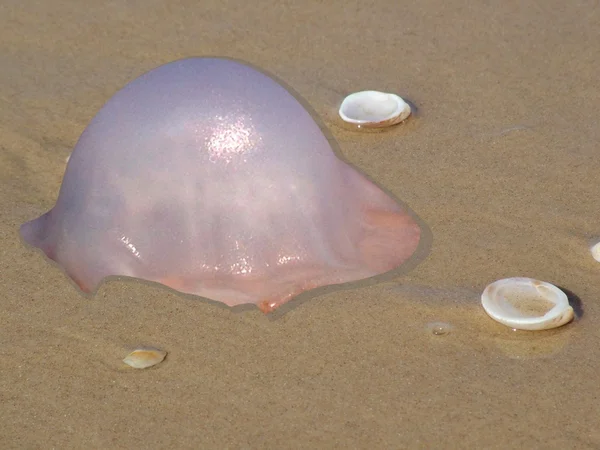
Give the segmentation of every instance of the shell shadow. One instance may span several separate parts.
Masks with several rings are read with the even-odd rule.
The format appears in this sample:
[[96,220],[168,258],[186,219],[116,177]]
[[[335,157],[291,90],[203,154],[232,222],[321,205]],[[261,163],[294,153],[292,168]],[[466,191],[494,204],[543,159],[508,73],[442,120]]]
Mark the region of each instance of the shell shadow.
[[556,286],[560,289],[567,295],[568,301],[570,305],[573,309],[575,315],[577,319],[581,319],[584,315],[583,303],[580,298],[574,293],[570,290],[561,286]]

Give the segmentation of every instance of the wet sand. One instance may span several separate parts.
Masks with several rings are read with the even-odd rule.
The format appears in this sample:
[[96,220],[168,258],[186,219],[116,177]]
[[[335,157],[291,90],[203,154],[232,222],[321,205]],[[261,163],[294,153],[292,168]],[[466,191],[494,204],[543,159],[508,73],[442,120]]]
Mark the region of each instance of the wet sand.
[[[396,6],[397,2],[264,2],[258,7],[245,2],[71,2],[55,0],[32,5],[11,0],[0,5],[0,206],[0,294],[0,447],[5,448],[474,448],[600,449],[598,422],[600,374],[600,264],[589,255],[589,243],[600,236],[599,90],[600,10],[596,2],[508,2],[493,4],[432,0]],[[427,225],[433,238],[424,261],[406,273],[341,289],[325,289],[295,301],[281,313],[267,317],[255,308],[233,309],[136,280],[106,280],[94,296],[83,296],[58,268],[20,240],[17,227],[54,206],[67,158],[83,129],[106,100],[128,81],[156,66],[185,56],[239,57],[279,77],[311,105],[337,143],[339,154],[412,208]],[[528,276],[556,284],[568,291],[579,317],[564,328],[542,332],[515,332],[487,318],[478,299],[487,283],[509,276]],[[360,133],[340,126],[335,112],[344,95],[364,88],[397,92],[417,106],[417,114],[404,124],[384,133]],[[170,352],[163,363],[149,370],[124,370],[121,360],[137,345],[155,346]],[[435,335],[429,323],[446,322],[450,333]]]

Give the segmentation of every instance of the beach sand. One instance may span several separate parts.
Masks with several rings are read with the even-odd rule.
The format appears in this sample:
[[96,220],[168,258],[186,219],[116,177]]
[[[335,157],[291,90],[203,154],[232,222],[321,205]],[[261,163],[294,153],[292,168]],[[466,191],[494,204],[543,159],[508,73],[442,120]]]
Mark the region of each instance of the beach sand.
[[[417,2],[326,2],[142,1],[112,2],[51,0],[46,2],[4,1],[0,6],[0,208],[0,445],[3,449],[268,448],[600,449],[600,265],[589,254],[590,241],[600,237],[600,174],[599,141],[600,10],[596,1],[486,2],[428,0]],[[224,56],[246,60],[284,81],[309,103],[335,140],[341,156],[411,207],[426,225],[433,239],[419,265],[394,277],[320,291],[291,303],[283,312],[268,317],[255,308],[233,309],[138,280],[114,279],[104,282],[94,296],[83,296],[56,265],[20,240],[18,226],[49,210],[56,201],[66,159],[84,128],[106,100],[129,81],[160,64],[187,56]],[[491,320],[480,307],[480,292],[493,280],[511,276],[526,276],[548,281],[568,290],[579,317],[564,328],[542,332],[516,332]],[[416,105],[418,111],[406,123],[382,133],[361,133],[339,126],[336,109],[345,95],[365,88],[396,92]],[[165,362],[148,370],[125,369],[121,360],[138,345],[151,345],[169,351]],[[440,321],[453,327],[448,335],[433,335],[427,326]]]

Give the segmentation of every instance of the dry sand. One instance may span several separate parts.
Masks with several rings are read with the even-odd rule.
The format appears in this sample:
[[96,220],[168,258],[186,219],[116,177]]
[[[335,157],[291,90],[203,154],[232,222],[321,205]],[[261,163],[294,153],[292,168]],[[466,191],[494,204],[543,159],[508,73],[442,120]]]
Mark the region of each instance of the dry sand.
[[[600,8],[597,1],[481,2],[450,0],[357,2],[127,1],[4,1],[0,5],[0,203],[2,210],[0,226],[0,447],[4,449],[67,448],[412,448],[419,449],[600,448],[600,266],[588,253],[589,240],[600,235],[599,80],[600,66]],[[268,318],[254,308],[235,310],[134,280],[109,280],[91,298],[81,295],[58,268],[19,239],[18,226],[53,207],[67,156],[91,117],[118,88],[149,69],[183,56],[226,56],[246,60],[280,77],[310,103],[337,141],[342,155],[413,208],[430,229],[434,240],[426,259],[411,272],[379,283],[321,292],[307,301],[296,301],[283,313]],[[574,323],[552,332],[514,332],[490,320],[479,306],[479,294],[489,282],[508,276],[530,276],[570,289],[580,315]],[[360,133],[341,128],[334,119],[337,105],[348,92],[370,88],[397,92],[418,106],[418,114],[403,125],[385,133]],[[124,370],[120,359],[138,344],[157,346],[170,352],[163,364],[143,371]],[[450,334],[435,337],[426,327],[432,321],[448,322],[453,328]]]

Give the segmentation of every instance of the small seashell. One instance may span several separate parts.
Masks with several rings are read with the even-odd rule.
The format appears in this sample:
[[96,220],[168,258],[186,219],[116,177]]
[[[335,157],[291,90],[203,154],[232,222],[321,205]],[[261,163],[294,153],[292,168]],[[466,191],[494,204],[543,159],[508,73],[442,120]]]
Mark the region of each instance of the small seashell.
[[151,348],[139,348],[130,353],[127,357],[123,359],[123,362],[132,367],[138,369],[142,369],[150,367],[158,364],[164,360],[168,352],[157,349]]
[[590,249],[592,256],[596,261],[600,262],[600,242],[599,242],[595,244],[590,248]]
[[378,128],[387,127],[398,123],[406,119],[411,113],[411,108],[402,98],[395,94],[369,90],[358,92],[351,94],[344,99],[340,107],[339,112],[340,117],[346,122],[362,127],[369,128]]
[[426,330],[431,334],[435,336],[442,336],[451,333],[453,326],[450,324],[442,322],[431,322],[426,325]]
[[511,328],[523,330],[541,330],[559,327],[571,321],[574,316],[573,308],[569,304],[566,294],[555,286],[549,283],[528,278],[517,277],[499,280],[487,286],[481,296],[483,308],[491,318]]

